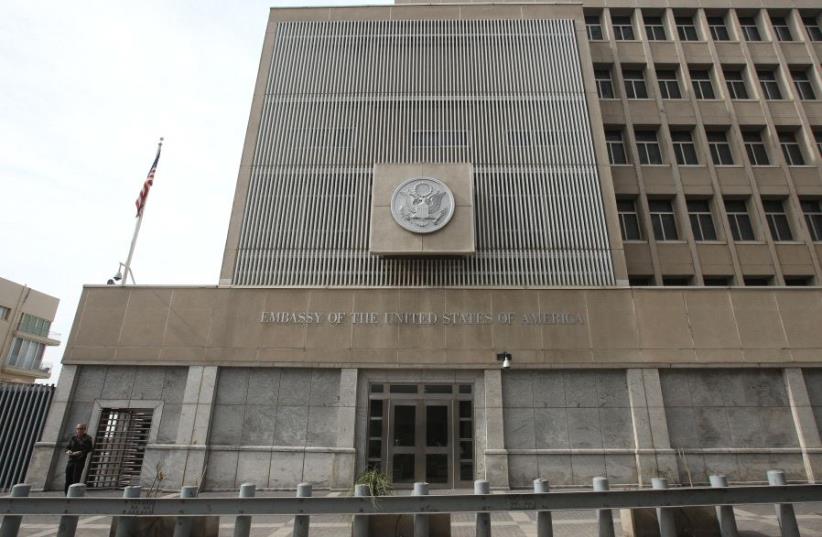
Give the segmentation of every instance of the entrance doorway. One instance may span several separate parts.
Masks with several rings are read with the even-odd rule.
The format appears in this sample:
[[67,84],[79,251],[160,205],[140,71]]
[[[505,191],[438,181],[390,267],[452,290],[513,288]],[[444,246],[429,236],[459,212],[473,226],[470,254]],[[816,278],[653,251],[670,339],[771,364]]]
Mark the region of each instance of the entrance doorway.
[[397,487],[411,486],[414,482],[425,481],[433,487],[443,488],[469,486],[474,478],[473,406],[472,384],[426,384],[372,383],[369,387],[368,466],[386,472]]

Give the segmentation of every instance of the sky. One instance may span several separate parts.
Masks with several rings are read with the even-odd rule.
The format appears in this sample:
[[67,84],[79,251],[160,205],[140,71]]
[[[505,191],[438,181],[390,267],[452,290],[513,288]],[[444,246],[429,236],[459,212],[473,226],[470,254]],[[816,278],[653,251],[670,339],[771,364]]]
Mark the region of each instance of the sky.
[[83,284],[104,284],[125,260],[136,223],[134,203],[153,159],[159,137],[166,138],[154,183],[148,200],[132,266],[137,284],[217,284],[230,211],[269,7],[375,4],[391,4],[390,0],[351,1],[199,0],[84,1],[4,0],[0,11],[0,276],[60,298],[60,305],[52,327],[64,344],[47,349],[43,362],[53,364],[51,383],[55,382]]

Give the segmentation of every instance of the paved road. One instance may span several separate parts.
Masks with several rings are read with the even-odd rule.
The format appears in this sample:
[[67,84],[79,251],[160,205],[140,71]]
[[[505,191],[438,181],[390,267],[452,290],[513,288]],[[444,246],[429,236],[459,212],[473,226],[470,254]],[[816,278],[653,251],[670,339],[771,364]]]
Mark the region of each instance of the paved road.
[[[773,508],[765,505],[736,508],[737,521],[741,536],[779,536],[779,530]],[[596,537],[597,529],[594,512],[586,511],[553,512],[554,537]],[[536,537],[536,514],[529,512],[510,512],[492,514],[492,529],[494,537]],[[291,537],[293,518],[284,516],[262,516],[253,518],[252,537]],[[340,516],[318,516],[311,519],[310,537],[342,537],[350,535],[350,517]],[[822,504],[802,504],[797,506],[798,520],[803,537],[822,537]],[[20,537],[50,537],[57,534],[58,517],[24,517]],[[90,516],[81,517],[77,533],[79,537],[101,537],[108,536],[111,521],[110,517]],[[453,515],[451,521],[452,537],[474,537],[474,515],[467,513]],[[233,535],[233,519],[224,516],[220,521],[220,537],[229,537]],[[618,515],[614,517],[617,537],[623,536]],[[289,494],[261,492],[260,497],[280,497]],[[116,493],[91,493],[90,496],[120,496]],[[202,497],[218,497],[226,494],[206,493]],[[318,493],[330,496],[338,496],[340,492]]]

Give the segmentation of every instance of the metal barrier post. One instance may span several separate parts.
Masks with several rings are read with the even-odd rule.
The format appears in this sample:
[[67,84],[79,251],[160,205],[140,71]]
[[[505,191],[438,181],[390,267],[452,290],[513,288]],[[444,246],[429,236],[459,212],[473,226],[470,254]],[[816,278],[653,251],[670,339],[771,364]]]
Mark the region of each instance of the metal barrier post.
[[[0,525],[0,537],[17,537],[23,516],[14,516],[6,515],[3,519]],[[17,484],[12,487],[10,497],[28,497],[31,487],[29,484]]]
[[[777,518],[779,522],[782,537],[800,537],[798,525],[795,514],[794,509],[792,504],[777,504],[775,507]],[[786,486],[786,480],[784,472],[780,470],[769,470],[767,474],[769,485],[776,486]]]
[[[310,516],[308,515],[295,515],[294,519],[293,534],[292,532],[293,537],[308,537],[309,532]],[[297,487],[297,497],[301,498],[312,497],[312,485],[309,483],[300,483]]]
[[[57,533],[57,537],[74,537],[79,519],[79,516],[73,515],[63,515],[60,519]],[[73,484],[68,487],[67,498],[71,498],[84,497],[86,490],[86,484]]]
[[[137,537],[137,517],[130,517],[122,516],[115,518],[117,526],[116,527],[116,537]],[[124,488],[123,494],[123,498],[140,498],[141,494],[141,487],[137,486],[128,486]]]
[[[738,530],[733,509],[733,507],[728,505],[717,505],[716,510],[720,531],[721,537],[738,537]],[[726,475],[711,475],[709,478],[711,487],[718,488],[728,488]]]
[[[490,512],[476,512],[476,537],[491,537],[491,527]],[[474,495],[488,495],[490,492],[490,486],[488,481],[482,480],[476,480],[474,483]]]
[[[352,532],[353,537],[368,537],[369,531],[369,523],[367,515],[353,515]],[[359,484],[355,486],[355,496],[362,497],[370,496],[371,492],[369,486],[364,484]]]
[[[550,511],[537,511],[537,537],[553,537],[552,516]],[[549,483],[547,480],[538,478],[533,481],[533,489],[535,494],[549,493]]]
[[[670,508],[658,508],[656,509],[661,537],[677,537],[675,525],[674,515]],[[666,478],[652,478],[652,488],[654,489],[663,490],[668,488],[668,484]]]
[[[429,516],[425,514],[414,514],[414,537],[429,537],[430,529],[430,523]],[[428,495],[429,491],[428,483],[422,482],[416,482],[414,485],[413,496],[424,496]]]
[[[249,537],[250,534],[252,517],[246,515],[242,515],[235,518],[234,532],[233,537]],[[245,483],[240,486],[239,497],[242,498],[251,498],[255,496],[256,490],[256,485],[252,483]]]
[[[611,509],[597,509],[598,533],[598,537],[615,537],[614,523]],[[609,482],[607,478],[603,477],[595,477],[593,480],[593,490],[597,492],[605,492],[609,490]]]
[[[193,521],[192,517],[188,516],[178,516],[175,523],[173,537],[190,537]],[[198,491],[198,487],[194,486],[184,486],[181,488],[180,499],[193,498],[197,497]]]

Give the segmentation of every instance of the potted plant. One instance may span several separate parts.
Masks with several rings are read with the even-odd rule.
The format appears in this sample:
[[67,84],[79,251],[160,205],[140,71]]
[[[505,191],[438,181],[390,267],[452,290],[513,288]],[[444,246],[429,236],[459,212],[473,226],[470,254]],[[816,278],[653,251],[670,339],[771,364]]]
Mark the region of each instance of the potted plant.
[[[414,529],[414,516],[409,514],[379,514],[368,516],[369,535],[392,537],[408,537],[413,535]],[[393,488],[391,480],[387,474],[375,469],[368,469],[357,478],[355,485],[368,485],[374,505],[378,505],[378,497],[390,495]],[[450,513],[429,514],[430,537],[451,537],[450,522]]]

